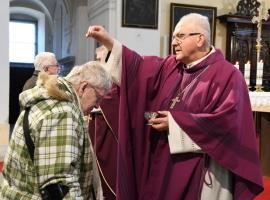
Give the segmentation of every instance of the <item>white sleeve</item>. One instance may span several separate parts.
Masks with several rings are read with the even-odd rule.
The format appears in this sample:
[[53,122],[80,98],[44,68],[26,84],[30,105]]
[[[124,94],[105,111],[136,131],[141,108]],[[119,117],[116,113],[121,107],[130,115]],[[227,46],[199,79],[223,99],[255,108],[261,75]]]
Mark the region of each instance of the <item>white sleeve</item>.
[[105,69],[111,74],[113,81],[114,82],[118,85],[120,86],[121,79],[122,65],[122,44],[118,41],[114,39],[113,48],[112,47],[111,53],[108,60],[105,65]]
[[192,140],[180,127],[173,118],[170,112],[168,115],[169,131],[168,136],[169,146],[171,154],[181,153],[192,152],[196,152],[200,153],[201,152],[201,148],[194,142]]

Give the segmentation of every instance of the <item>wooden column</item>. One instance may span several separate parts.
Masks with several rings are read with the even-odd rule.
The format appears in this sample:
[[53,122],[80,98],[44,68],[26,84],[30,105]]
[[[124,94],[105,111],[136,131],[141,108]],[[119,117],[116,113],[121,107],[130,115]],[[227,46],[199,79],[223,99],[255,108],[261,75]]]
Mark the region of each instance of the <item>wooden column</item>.
[[260,136],[260,147],[259,145],[260,151],[260,157],[262,166],[263,174],[266,176],[270,176],[270,113],[261,113],[261,126],[260,133],[259,138]]

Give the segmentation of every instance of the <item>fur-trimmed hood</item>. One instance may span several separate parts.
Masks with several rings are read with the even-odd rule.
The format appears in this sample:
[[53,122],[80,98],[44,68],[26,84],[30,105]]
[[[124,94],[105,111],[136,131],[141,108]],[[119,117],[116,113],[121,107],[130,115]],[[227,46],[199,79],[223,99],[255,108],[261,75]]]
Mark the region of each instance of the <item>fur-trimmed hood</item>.
[[22,110],[26,107],[30,107],[40,101],[48,99],[55,99],[61,101],[72,101],[77,99],[76,94],[70,83],[65,80],[64,78],[58,77],[54,75],[49,75],[43,72],[40,72],[38,78],[37,82],[35,87],[31,89],[25,91],[20,94],[19,99]]

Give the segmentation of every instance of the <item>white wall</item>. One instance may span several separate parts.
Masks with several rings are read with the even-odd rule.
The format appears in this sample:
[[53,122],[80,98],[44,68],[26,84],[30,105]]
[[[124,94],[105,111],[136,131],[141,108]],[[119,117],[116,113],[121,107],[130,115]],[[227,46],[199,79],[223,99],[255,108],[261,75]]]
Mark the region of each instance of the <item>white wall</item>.
[[85,39],[85,34],[87,30],[90,25],[100,25],[104,26],[107,31],[114,35],[114,29],[110,27],[112,21],[112,25],[115,21],[111,16],[115,11],[114,6],[109,6],[115,4],[115,0],[90,0],[88,3],[89,10],[88,11],[88,22],[87,26],[84,27],[84,33],[83,40],[86,41],[87,45],[87,50],[86,48],[87,56],[88,60],[94,60],[95,58],[95,50],[97,46],[97,45],[96,41],[91,38]]
[[[136,51],[141,54],[146,55],[160,55],[160,30],[158,29],[133,28],[122,27],[121,23],[122,17],[122,0],[89,0],[88,5],[90,7],[89,14],[89,25],[103,25],[110,34],[111,35],[118,40],[123,44],[131,49]],[[93,40],[89,39],[87,42],[87,51],[90,56],[89,57],[93,59],[95,44]],[[159,22],[158,28],[161,26]]]
[[9,27],[8,21],[9,23],[9,1],[4,0],[6,1],[0,1],[0,25],[1,29],[0,34],[0,72],[1,79],[0,86],[0,91],[1,95],[0,100],[0,160],[2,160],[3,152],[3,144],[7,144],[8,140],[9,128],[8,120],[9,114],[9,64],[9,45],[8,41]]
[[1,56],[0,63],[0,72],[1,78],[0,91],[1,95],[0,102],[0,122],[4,123],[8,122],[8,113],[9,97],[8,99],[9,91],[9,59],[8,61],[9,55],[8,41],[9,25],[9,2],[7,1],[0,1],[0,19],[1,17],[0,24],[1,29],[0,34],[0,42],[1,46],[0,51],[0,58]]
[[[129,48],[134,50],[141,54],[146,55],[160,55],[160,20],[161,20],[160,15],[159,13],[158,27],[158,29],[133,28],[129,28],[123,27],[121,26],[122,14],[122,1],[117,0],[117,5],[116,9],[117,17],[117,21],[116,19],[117,25],[116,24],[117,28],[116,38],[126,46]],[[159,0],[159,2],[165,1],[163,0]],[[160,14],[160,5],[159,7],[159,12]]]
[[[169,34],[170,24],[170,3],[188,4],[193,5],[212,6],[217,7],[217,15],[221,15],[226,14],[230,12],[234,13],[236,9],[237,1],[233,0],[209,0],[205,1],[197,0],[190,0],[188,3],[184,0],[159,0],[159,8],[158,25],[158,29],[133,28],[121,27],[122,17],[122,0],[98,0],[94,2],[97,4],[96,2],[104,2],[110,5],[109,11],[109,15],[116,14],[115,26],[110,25],[114,22],[114,17],[109,16],[109,32],[117,39],[125,45],[130,48],[142,54],[147,55],[157,55],[164,56],[168,54],[170,33]],[[226,27],[217,20],[216,23],[216,33],[215,46],[222,49],[225,53],[226,37]],[[90,22],[97,22],[94,24],[101,24],[97,16],[95,20],[90,18]],[[101,17],[107,19],[106,15],[102,14],[98,17]],[[92,41],[89,41],[91,46],[93,45]],[[115,8],[111,5],[116,4]],[[92,5],[95,3],[90,1]]]
[[0,52],[1,57],[0,62],[0,72],[1,78],[0,91],[1,95],[0,102],[0,123],[7,123],[8,121],[9,100],[9,48],[9,39],[8,41],[9,35],[8,37],[9,31],[9,2],[7,1],[0,1],[0,25],[1,29],[0,34],[0,45],[1,43]]

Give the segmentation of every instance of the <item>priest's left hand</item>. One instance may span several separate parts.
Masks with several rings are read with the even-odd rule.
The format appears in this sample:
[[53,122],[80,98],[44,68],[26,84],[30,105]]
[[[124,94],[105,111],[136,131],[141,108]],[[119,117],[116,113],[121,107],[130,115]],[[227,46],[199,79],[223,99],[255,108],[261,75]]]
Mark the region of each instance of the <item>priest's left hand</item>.
[[152,128],[156,129],[156,130],[161,132],[162,131],[167,131],[168,129],[168,111],[158,111],[158,115],[159,114],[156,118],[152,119],[151,119],[148,121],[154,123],[152,124]]

